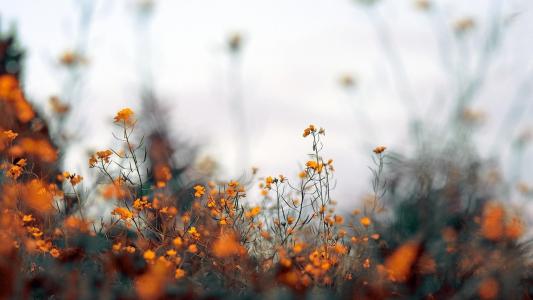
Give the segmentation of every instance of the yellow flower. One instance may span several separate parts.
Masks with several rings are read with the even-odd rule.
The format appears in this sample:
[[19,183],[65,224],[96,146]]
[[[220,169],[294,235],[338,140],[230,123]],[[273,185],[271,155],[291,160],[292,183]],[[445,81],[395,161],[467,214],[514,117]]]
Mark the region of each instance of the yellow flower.
[[24,223],[30,222],[34,220],[33,216],[30,214],[28,215],[24,215],[22,219]]
[[166,252],[167,255],[172,257],[176,256],[177,252],[175,251],[177,250],[171,249],[167,251]]
[[198,239],[200,238],[200,233],[198,233],[196,227],[192,226],[194,227],[191,227],[188,231],[188,232],[193,238]]
[[195,193],[196,194],[194,194],[196,198],[198,198],[202,197],[205,193],[205,187],[201,186],[202,185],[197,185],[194,187]]
[[114,122],[116,123],[123,122],[126,124],[131,124],[133,123],[133,119],[134,111],[129,108],[124,108],[118,112],[114,118]]

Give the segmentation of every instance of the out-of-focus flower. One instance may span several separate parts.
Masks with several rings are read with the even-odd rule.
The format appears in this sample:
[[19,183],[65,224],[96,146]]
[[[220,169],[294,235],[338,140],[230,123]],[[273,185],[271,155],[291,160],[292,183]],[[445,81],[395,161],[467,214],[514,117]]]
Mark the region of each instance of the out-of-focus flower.
[[27,183],[26,183],[22,189],[24,198],[27,205],[36,211],[43,213],[48,213],[53,209],[52,202],[54,196],[47,185],[39,179],[34,179]]
[[385,266],[389,274],[389,278],[393,281],[404,282],[409,278],[412,266],[415,262],[418,252],[419,247],[418,243],[410,241],[404,244],[394,251],[392,255],[387,258],[385,262]]
[[56,258],[60,256],[60,251],[56,248],[52,248],[49,253],[50,253],[51,256],[55,258]]
[[370,226],[371,222],[372,223],[370,218],[368,217],[363,217],[360,219],[360,223],[364,226],[366,227]]
[[3,131],[3,135],[5,136],[8,141],[12,142],[18,135],[18,133],[16,133],[11,130],[6,130],[8,131]]
[[352,88],[356,86],[356,81],[352,75],[349,74],[345,74],[341,76],[339,80],[340,85],[345,88]]
[[490,278],[485,279],[481,282],[479,286],[478,291],[480,298],[484,300],[495,299],[497,298],[499,291],[499,284],[494,278],[490,277]]
[[51,96],[49,100],[49,102],[52,108],[53,112],[59,115],[63,115],[67,113],[70,109],[70,107],[69,105],[62,102],[61,101],[58,96]]
[[235,32],[230,35],[227,41],[228,49],[233,53],[237,53],[241,50],[242,46],[243,39],[241,34],[237,32]]
[[415,0],[415,7],[420,10],[425,11],[431,9],[432,3],[428,0]]
[[383,153],[386,149],[386,147],[384,146],[377,146],[379,147],[375,147],[373,150],[373,151],[375,154],[379,154]]
[[143,258],[148,261],[154,260],[156,256],[155,252],[151,250],[146,250],[143,254]]
[[241,255],[245,253],[246,249],[237,241],[236,237],[232,234],[223,234],[218,238],[214,244],[212,249],[215,256],[220,257],[226,257],[234,255]]
[[510,239],[515,240],[519,238],[523,235],[524,231],[524,225],[522,221],[517,217],[513,217],[506,223],[505,228],[505,235]]
[[475,28],[476,24],[474,19],[470,17],[466,17],[460,19],[456,21],[455,22],[453,26],[456,33],[457,34],[461,35],[466,33],[470,31]]
[[187,249],[188,252],[192,253],[196,253],[198,252],[198,248],[197,248],[196,244],[191,244]]
[[186,271],[180,268],[177,268],[175,271],[175,279],[177,279],[177,280],[181,279],[186,276]]
[[159,188],[165,187],[167,182],[171,179],[172,179],[172,174],[170,169],[168,165],[159,164],[154,167],[154,175],[156,182],[156,186]]
[[183,245],[183,241],[180,237],[176,237],[173,241],[174,242],[172,242],[175,247],[179,248]]
[[482,123],[486,118],[485,114],[481,111],[472,109],[473,108],[465,108],[463,111],[461,116],[463,121],[471,125],[478,125]]
[[491,240],[498,240],[503,237],[504,231],[504,210],[501,204],[494,202],[490,202],[484,205],[483,214],[481,224],[481,233],[484,238]]
[[63,52],[59,58],[60,63],[65,66],[68,67],[73,67],[78,66],[87,62],[87,60],[79,53],[75,51],[70,50],[66,50],[68,51]]

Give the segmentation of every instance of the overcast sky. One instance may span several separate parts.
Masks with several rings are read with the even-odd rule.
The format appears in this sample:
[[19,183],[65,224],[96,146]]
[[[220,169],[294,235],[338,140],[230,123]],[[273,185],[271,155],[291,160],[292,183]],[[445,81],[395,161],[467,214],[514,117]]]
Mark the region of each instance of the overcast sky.
[[[309,142],[301,137],[302,131],[310,122],[327,129],[325,156],[334,158],[338,172],[337,198],[346,206],[369,188],[370,146],[383,145],[402,150],[406,140],[406,109],[397,91],[390,65],[386,59],[366,8],[351,0],[156,0],[148,31],[151,63],[157,96],[172,109],[172,132],[203,146],[203,153],[212,156],[222,164],[228,175],[240,172],[234,167],[236,152],[234,113],[230,110],[232,65],[224,44],[231,32],[241,32],[244,42],[241,64],[242,96],[250,145],[249,164],[259,167],[262,175],[277,174],[296,175],[310,148]],[[140,68],[138,64],[140,36],[135,1],[119,0],[94,1],[96,5],[87,40],[88,58],[87,76],[81,98],[76,100],[77,116],[89,124],[84,130],[86,139],[80,148],[103,149],[110,143],[110,119],[117,110],[125,106],[139,109]],[[464,54],[474,59],[487,30],[492,0],[438,0],[438,13],[427,14],[416,10],[410,0],[383,0],[372,10],[386,22],[392,46],[405,67],[409,85],[416,96],[416,112],[428,119],[441,119],[452,92],[448,76],[441,63],[438,48],[439,37],[454,37],[442,33],[457,20],[472,16],[476,21],[476,28],[465,43]],[[2,27],[15,22],[23,46],[28,54],[25,72],[25,83],[30,100],[45,106],[50,95],[62,93],[66,75],[57,65],[57,58],[63,51],[77,47],[80,33],[79,1],[57,0],[0,0]],[[500,12],[508,21],[502,46],[494,56],[482,93],[473,101],[474,108],[483,110],[487,117],[487,125],[480,130],[480,136],[492,137],[512,101],[518,86],[531,78],[533,34],[533,5],[527,0],[501,0]],[[339,86],[339,77],[345,73],[354,74],[358,87],[350,93]],[[521,129],[533,124],[533,105],[527,104]],[[440,101],[436,109],[429,109],[434,100]],[[74,170],[79,163],[73,157],[71,164]],[[364,122],[364,115],[372,121],[370,126]],[[484,138],[482,143],[491,144],[490,138]],[[533,183],[530,173],[524,178]]]

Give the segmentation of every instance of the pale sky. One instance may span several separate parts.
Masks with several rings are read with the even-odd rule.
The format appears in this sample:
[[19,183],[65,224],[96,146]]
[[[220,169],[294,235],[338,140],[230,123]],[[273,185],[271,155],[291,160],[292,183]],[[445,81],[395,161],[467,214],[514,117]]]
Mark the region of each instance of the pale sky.
[[[371,163],[371,146],[386,145],[399,151],[406,150],[406,109],[395,89],[394,78],[364,7],[349,0],[156,0],[149,30],[152,67],[157,94],[172,110],[172,132],[202,146],[202,153],[212,156],[222,164],[226,175],[236,175],[239,171],[232,167],[236,157],[233,115],[229,108],[230,64],[224,42],[232,32],[241,32],[244,38],[242,66],[242,91],[250,149],[249,164],[260,168],[260,174],[296,176],[299,164],[303,164],[310,149],[310,143],[300,135],[309,122],[327,129],[325,155],[336,161],[338,186],[335,193],[342,205],[349,205],[370,188],[368,167]],[[139,108],[138,25],[135,20],[135,0],[93,0],[96,6],[87,41],[89,62],[82,97],[76,100],[77,114],[88,126],[84,128],[86,139],[79,148],[105,149],[111,140],[109,119],[122,107]],[[410,0],[383,0],[374,8],[387,24],[395,51],[401,58],[416,98],[419,115],[431,120],[443,118],[453,89],[439,59],[438,41],[433,24],[444,30],[459,18],[474,17],[477,25],[465,44],[465,55],[477,59],[476,52],[488,27],[487,14],[492,0],[438,0],[439,14],[431,16],[416,10]],[[88,0],[0,0],[0,13],[4,30],[10,22],[16,24],[20,39],[28,54],[25,72],[25,82],[29,98],[44,107],[50,94],[62,94],[66,74],[57,65],[57,57],[64,51],[75,47],[79,39],[79,4]],[[492,145],[493,137],[509,107],[519,85],[532,79],[533,4],[526,0],[501,0],[501,14],[510,20],[500,49],[496,52],[481,93],[473,103],[474,108],[483,110],[487,117],[486,126],[480,129],[480,145]],[[351,94],[339,87],[339,77],[345,73],[354,74],[359,85]],[[527,104],[521,129],[533,125],[533,104]],[[352,105],[371,120],[373,131],[352,113]],[[523,177],[533,185],[533,174],[525,172]],[[437,109],[427,110],[434,99],[439,101]],[[80,162],[73,156],[71,166],[75,170]],[[530,149],[525,159],[533,159]]]

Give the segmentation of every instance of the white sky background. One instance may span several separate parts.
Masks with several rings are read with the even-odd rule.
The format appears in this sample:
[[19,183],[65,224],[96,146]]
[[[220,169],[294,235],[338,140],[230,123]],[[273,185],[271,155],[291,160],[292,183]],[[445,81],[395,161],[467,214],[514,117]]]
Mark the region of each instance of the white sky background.
[[[310,123],[326,128],[325,156],[335,159],[338,183],[335,195],[343,207],[352,204],[361,194],[370,189],[368,168],[371,164],[371,146],[386,145],[391,149],[405,149],[407,128],[405,110],[394,88],[390,70],[364,8],[349,0],[156,0],[150,28],[153,71],[157,95],[172,109],[170,124],[174,133],[203,146],[203,152],[214,157],[230,175],[238,173],[232,165],[235,161],[234,126],[228,104],[230,100],[228,77],[230,67],[224,41],[233,31],[241,32],[245,40],[242,64],[242,90],[250,139],[250,165],[259,166],[261,175],[296,175],[310,148],[310,141],[301,137],[303,129]],[[84,148],[105,149],[111,141],[111,117],[122,107],[139,108],[139,76],[134,0],[106,0],[98,2],[88,40],[88,73],[81,99],[76,100],[77,113],[88,126],[83,129],[86,140],[78,147],[84,162],[71,158],[73,172],[86,162]],[[32,101],[46,106],[49,95],[60,94],[66,74],[57,65],[57,57],[64,51],[75,47],[78,32],[78,1],[58,0],[0,0],[0,11],[3,27],[15,21],[21,42],[28,53],[24,75],[27,93]],[[517,88],[531,70],[533,38],[533,3],[526,0],[503,0],[502,14],[509,17],[517,14],[490,69],[487,82],[473,106],[487,114],[487,125],[480,130],[480,145],[490,145],[493,132],[497,129]],[[387,22],[394,43],[403,60],[419,106],[426,109],[431,98],[442,97],[444,108],[451,93],[447,78],[440,65],[435,34],[426,15],[414,9],[410,0],[383,0],[376,9]],[[471,40],[480,39],[484,33],[489,0],[438,0],[444,26],[462,17],[473,16],[478,24]],[[338,79],[344,72],[356,76],[359,85],[352,96],[340,87]],[[352,114],[350,100],[372,120],[375,130],[374,135]],[[533,125],[533,105],[529,103],[522,128]],[[429,119],[444,118],[442,108],[423,115]],[[530,171],[524,178],[533,184]],[[525,162],[533,158],[530,150]]]

